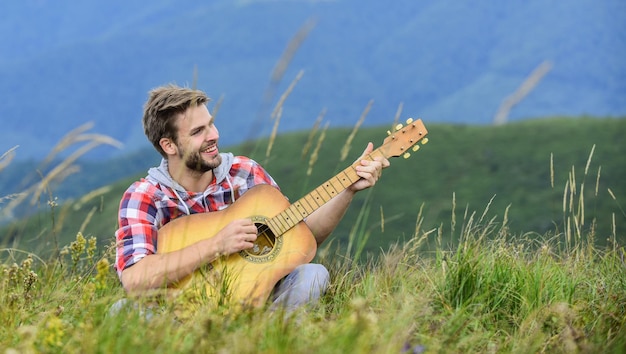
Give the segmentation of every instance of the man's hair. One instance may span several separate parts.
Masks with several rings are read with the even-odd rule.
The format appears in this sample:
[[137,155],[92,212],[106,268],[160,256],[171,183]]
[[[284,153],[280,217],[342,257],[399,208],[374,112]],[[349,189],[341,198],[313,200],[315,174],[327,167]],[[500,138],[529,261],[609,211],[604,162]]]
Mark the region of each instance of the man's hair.
[[160,144],[161,138],[170,138],[177,144],[177,134],[176,117],[184,112],[191,107],[206,103],[210,100],[205,93],[199,90],[181,87],[171,84],[153,89],[150,91],[148,99],[144,106],[144,112],[142,121],[145,135],[161,155],[166,159],[167,156]]

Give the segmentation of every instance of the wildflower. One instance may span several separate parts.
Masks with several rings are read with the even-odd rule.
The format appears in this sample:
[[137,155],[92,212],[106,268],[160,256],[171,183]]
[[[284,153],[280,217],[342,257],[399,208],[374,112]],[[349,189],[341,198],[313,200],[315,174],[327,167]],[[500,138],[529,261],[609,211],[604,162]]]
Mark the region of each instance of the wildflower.
[[23,281],[24,287],[24,293],[27,294],[29,293],[35,283],[36,283],[38,279],[38,275],[34,272],[33,271],[29,271],[24,277]]
[[54,199],[50,200],[48,200],[47,204],[52,208],[56,208],[54,207],[58,206],[58,201],[57,203],[58,198],[56,196]]
[[97,290],[105,289],[107,286],[106,282],[109,271],[110,265],[109,261],[105,258],[103,258],[97,263],[96,267],[96,271],[97,271],[95,279],[95,285]]
[[32,265],[33,261],[32,255],[28,255],[28,256],[24,261],[23,260],[21,265],[23,272],[26,272],[30,270]]
[[18,283],[18,275],[20,268],[16,263],[13,263],[9,269],[5,271],[5,275],[8,280],[8,285],[11,286],[16,286]]
[[91,259],[94,257],[97,245],[97,241],[96,237],[93,237],[93,236],[89,238],[87,247],[86,251],[88,260],[89,259]]
[[83,289],[83,290],[81,294],[81,303],[84,307],[88,306],[91,302],[96,289],[97,285],[93,283],[87,283]]
[[75,241],[71,242],[70,247],[70,253],[74,266],[76,266],[80,259],[81,254],[85,251],[86,244],[86,240],[80,231],[79,233],[78,231]]
[[64,327],[63,322],[60,318],[55,316],[51,316],[47,321],[44,328],[42,332],[43,342],[44,345],[51,348],[58,348],[62,346],[62,342],[64,335]]

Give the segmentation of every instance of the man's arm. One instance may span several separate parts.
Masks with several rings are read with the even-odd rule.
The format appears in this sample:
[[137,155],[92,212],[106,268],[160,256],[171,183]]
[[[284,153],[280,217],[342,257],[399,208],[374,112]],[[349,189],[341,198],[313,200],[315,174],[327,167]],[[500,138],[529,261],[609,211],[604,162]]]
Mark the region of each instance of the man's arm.
[[306,223],[311,230],[317,241],[318,246],[324,242],[342,219],[354,196],[357,192],[373,186],[381,175],[383,168],[389,167],[389,161],[385,158],[376,158],[373,160],[362,159],[367,155],[373,151],[373,144],[370,142],[358,160],[359,164],[355,167],[357,174],[361,178],[310,215],[306,218]]
[[121,280],[125,290],[130,293],[139,292],[149,289],[159,288],[182,279],[190,274],[203,265],[211,262],[223,255],[229,255],[242,250],[251,248],[257,237],[257,228],[250,219],[240,219],[230,223],[213,237],[195,243],[177,251],[162,254],[158,253],[148,255],[122,271]]

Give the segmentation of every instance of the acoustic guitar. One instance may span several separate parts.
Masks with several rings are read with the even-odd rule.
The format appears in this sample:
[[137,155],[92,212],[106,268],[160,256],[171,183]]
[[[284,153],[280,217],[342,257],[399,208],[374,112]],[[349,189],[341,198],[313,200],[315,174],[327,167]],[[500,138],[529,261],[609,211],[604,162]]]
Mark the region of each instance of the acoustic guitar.
[[[285,196],[275,187],[268,185],[258,185],[250,189],[226,209],[214,212],[193,214],[175,219],[165,225],[159,230],[158,243],[158,252],[163,253],[173,252],[215,235],[230,222],[237,219],[249,218],[257,225],[258,236],[253,248],[220,258],[171,286],[180,289],[190,287],[202,293],[202,297],[220,303],[236,304],[248,306],[262,306],[267,300],[277,282],[294,270],[297,266],[308,263],[314,258],[317,248],[316,240],[303,220],[309,215],[359,179],[355,170],[357,161],[291,205]],[[424,136],[428,133],[421,119],[415,121],[408,119],[405,127],[398,123],[393,133],[389,131],[382,145],[370,153],[365,159],[373,160],[377,157],[390,158],[400,156],[409,157],[410,150],[417,151],[419,140],[423,145],[429,140]]]

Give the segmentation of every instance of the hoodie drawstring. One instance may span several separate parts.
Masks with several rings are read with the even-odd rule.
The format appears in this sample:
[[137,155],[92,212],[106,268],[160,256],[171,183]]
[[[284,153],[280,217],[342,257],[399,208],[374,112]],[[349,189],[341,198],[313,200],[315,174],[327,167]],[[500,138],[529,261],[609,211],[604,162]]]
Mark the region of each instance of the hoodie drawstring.
[[[181,202],[181,203],[184,207],[187,215],[190,215],[190,211],[188,206],[187,205],[186,201],[181,198],[179,194],[176,190],[176,189],[173,188],[171,189],[177,197]],[[206,210],[206,207],[205,208]]]
[[229,186],[231,193],[230,192],[231,198],[231,202],[234,203],[235,201],[235,191],[229,177],[229,175],[226,175],[226,178],[225,178]]

